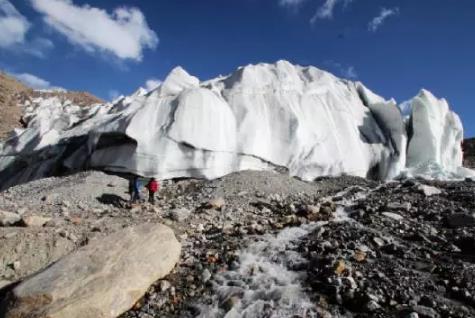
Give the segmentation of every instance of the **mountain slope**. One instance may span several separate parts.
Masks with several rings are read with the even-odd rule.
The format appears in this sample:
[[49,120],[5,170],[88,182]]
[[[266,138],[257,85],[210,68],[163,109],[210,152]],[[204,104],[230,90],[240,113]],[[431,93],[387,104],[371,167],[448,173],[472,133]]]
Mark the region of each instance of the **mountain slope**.
[[22,121],[23,110],[22,106],[31,103],[33,99],[45,99],[53,97],[57,97],[64,102],[69,101],[75,105],[86,106],[105,102],[100,99],[87,92],[63,91],[59,90],[55,91],[42,91],[34,90],[28,87],[9,75],[0,71],[0,141],[5,139],[14,128],[24,128]]
[[4,73],[0,72],[0,140],[4,139],[10,131],[17,127],[21,127],[20,120],[22,111],[18,104],[19,93],[29,91],[29,88],[13,78],[9,76]]
[[464,140],[464,166],[471,168],[475,168],[475,138],[471,138]]

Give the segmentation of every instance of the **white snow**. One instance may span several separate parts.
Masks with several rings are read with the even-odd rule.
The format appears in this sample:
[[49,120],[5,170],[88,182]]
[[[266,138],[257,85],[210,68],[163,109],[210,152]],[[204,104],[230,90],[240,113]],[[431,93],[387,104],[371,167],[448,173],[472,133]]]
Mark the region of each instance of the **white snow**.
[[[109,104],[83,108],[55,98],[33,100],[26,108],[25,120],[28,124],[27,129],[12,136],[0,149],[0,177],[4,182],[1,187],[53,174],[60,170],[80,170],[92,168],[151,176],[160,178],[189,177],[215,178],[236,171],[251,169],[258,170],[286,167],[291,175],[310,180],[318,176],[346,174],[383,179],[390,179],[402,174],[457,178],[471,175],[472,171],[461,168],[462,154],[460,144],[463,136],[461,121],[449,108],[446,100],[438,100],[425,90],[411,102],[410,124],[406,125],[402,115],[394,100],[387,100],[375,94],[360,83],[341,79],[314,67],[303,67],[280,61],[274,64],[260,64],[241,67],[232,74],[201,82],[179,67],[175,68],[158,87],[150,91],[141,88],[135,93]],[[427,172],[429,166],[435,169]]]
[[428,91],[423,89],[410,103],[411,115],[408,123],[409,127],[410,141],[408,147],[407,162],[408,174],[415,175],[438,178],[445,178],[469,176],[474,175],[473,171],[462,168],[463,154],[461,144],[463,140],[463,127],[460,118],[453,112],[449,109],[449,105],[445,99],[437,99],[433,94]]

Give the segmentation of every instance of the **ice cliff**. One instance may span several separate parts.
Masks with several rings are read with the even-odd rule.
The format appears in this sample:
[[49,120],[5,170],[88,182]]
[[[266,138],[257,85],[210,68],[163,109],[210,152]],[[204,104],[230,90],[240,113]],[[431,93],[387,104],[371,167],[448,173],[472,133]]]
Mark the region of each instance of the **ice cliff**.
[[404,119],[395,100],[387,100],[373,93],[362,84],[338,78],[314,67],[303,67],[280,61],[274,64],[249,65],[238,69],[230,75],[202,82],[179,67],[174,69],[159,87],[149,92],[141,89],[132,95],[108,104],[84,108],[53,98],[35,100],[25,107],[26,130],[14,132],[11,138],[0,146],[0,178],[2,188],[41,177],[87,169],[95,169],[157,177],[161,179],[180,177],[216,178],[234,171],[250,169],[286,169],[292,175],[308,180],[324,175],[338,175],[345,174],[382,179],[391,179],[403,174],[447,178],[464,177],[474,173],[461,167],[463,128],[458,116],[450,111],[446,101],[437,99],[425,90],[404,106],[410,109],[408,117]]

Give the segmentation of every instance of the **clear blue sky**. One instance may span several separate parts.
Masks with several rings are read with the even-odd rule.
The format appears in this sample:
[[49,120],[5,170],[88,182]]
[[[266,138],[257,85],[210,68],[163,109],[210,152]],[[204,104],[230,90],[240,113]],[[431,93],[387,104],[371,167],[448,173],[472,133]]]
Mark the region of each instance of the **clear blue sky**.
[[[202,80],[231,72],[240,65],[285,59],[297,64],[312,65],[328,70],[339,76],[357,79],[377,93],[387,98],[394,97],[399,103],[416,95],[421,88],[430,89],[436,96],[447,98],[452,107],[463,119],[467,136],[475,136],[475,0],[225,0],[125,0],[117,1],[93,0],[0,0],[0,68],[18,75],[30,74],[45,80],[38,85],[60,86],[69,89],[89,91],[107,100],[116,93],[129,94],[150,79],[162,80],[172,68],[179,65]],[[14,26],[2,24],[2,16],[17,20]]]

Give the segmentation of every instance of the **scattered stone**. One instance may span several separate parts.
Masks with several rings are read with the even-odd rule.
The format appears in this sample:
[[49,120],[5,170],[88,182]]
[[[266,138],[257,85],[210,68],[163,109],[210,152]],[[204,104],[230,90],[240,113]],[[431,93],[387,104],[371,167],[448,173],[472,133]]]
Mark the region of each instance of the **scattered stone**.
[[335,274],[340,275],[345,271],[346,267],[346,265],[344,261],[342,260],[338,260],[334,267],[334,270]]
[[12,263],[12,266],[13,270],[17,271],[19,270],[21,266],[21,262],[20,261],[16,261]]
[[212,276],[209,270],[207,269],[205,269],[202,273],[201,277],[203,282],[205,282],[205,283],[209,281],[210,280]]
[[366,252],[362,251],[358,249],[357,249],[354,254],[354,258],[357,262],[361,262],[365,261],[367,256]]
[[382,215],[388,218],[398,221],[400,221],[404,219],[404,217],[399,214],[394,213],[390,212],[383,212]]
[[185,208],[178,208],[170,211],[170,218],[175,221],[178,222],[182,222],[186,220],[190,215],[191,214],[190,210],[189,210]]
[[374,237],[373,240],[374,244],[375,242],[377,246],[382,247],[386,244],[385,243],[384,240],[378,237]]
[[97,317],[114,318],[130,308],[136,303],[153,283],[170,272],[175,265],[179,258],[181,248],[172,230],[162,225],[149,223],[124,229],[102,239],[95,241],[64,257],[43,271],[25,280],[11,291],[3,301],[1,307],[5,308],[5,318],[25,317],[25,314],[37,317],[73,318],[93,318]]
[[369,300],[371,301],[367,302],[365,307],[367,311],[372,312],[373,312],[381,308],[381,306],[374,300]]
[[442,192],[441,190],[435,187],[422,184],[421,184],[416,188],[426,196],[429,196],[441,194]]
[[225,202],[224,198],[220,197],[212,199],[209,202],[208,200],[207,206],[210,208],[218,210],[222,209],[226,203]]
[[28,212],[28,209],[24,207],[23,208],[19,208],[16,212],[18,214],[22,216],[23,215]]
[[21,220],[21,216],[15,213],[4,211],[0,210],[0,226],[12,226],[18,224]]
[[21,221],[23,226],[30,227],[42,227],[51,220],[51,218],[34,215],[29,215],[27,216],[23,216]]
[[167,291],[171,287],[171,283],[167,280],[161,280],[159,284],[160,288],[160,291],[163,292]]
[[441,317],[439,313],[437,313],[437,311],[432,308],[431,308],[424,306],[416,305],[418,306],[413,306],[411,309],[419,315],[423,317],[430,318],[439,318]]

